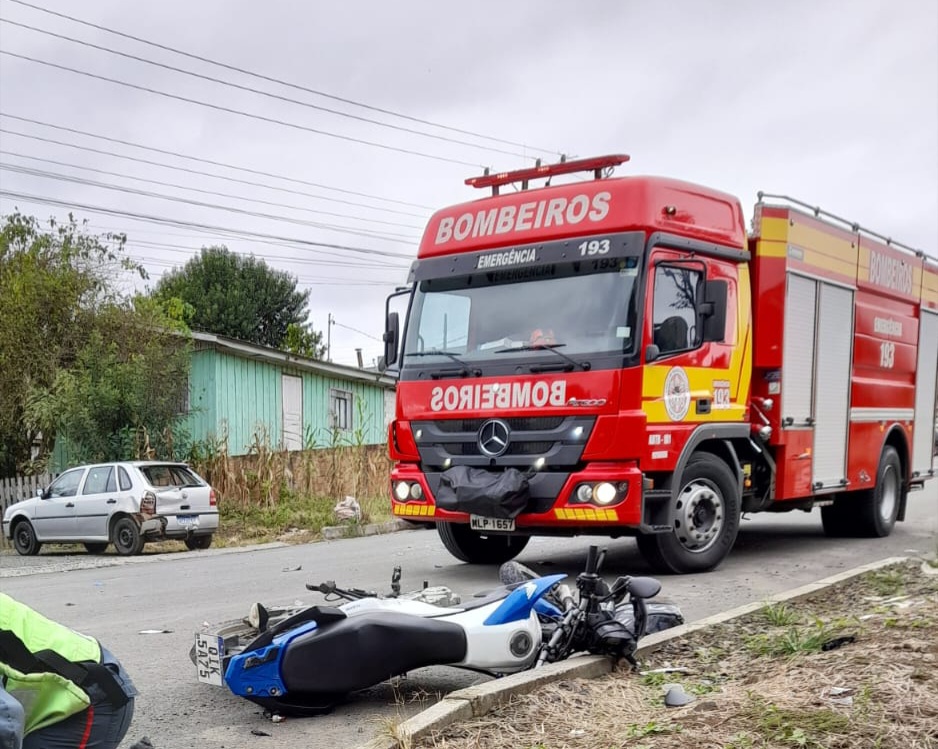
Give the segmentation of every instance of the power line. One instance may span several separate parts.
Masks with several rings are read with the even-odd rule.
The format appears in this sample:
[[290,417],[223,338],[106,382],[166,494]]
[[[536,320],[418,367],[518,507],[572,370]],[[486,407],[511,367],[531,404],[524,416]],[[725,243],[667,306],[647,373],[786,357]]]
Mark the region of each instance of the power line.
[[80,177],[60,174],[0,163],[0,168],[15,173],[94,187],[119,192],[217,210],[248,216],[320,229],[408,244],[416,242],[416,238],[398,234],[379,233],[347,227],[343,225],[329,224],[256,211],[186,198],[145,190],[86,179]]
[[[144,150],[260,176],[278,179],[288,182],[350,195],[422,209],[433,210],[428,206],[354,191],[231,164],[123,140],[73,128],[7,113],[0,110],[0,116],[15,120]],[[0,132],[6,132],[24,137],[97,153],[168,168],[250,184],[258,184],[232,178],[163,164],[138,158],[45,138],[7,130],[0,128]],[[367,207],[375,210],[413,216],[417,214],[403,212],[392,209],[376,207],[352,202],[346,204]],[[297,192],[297,194],[334,202],[348,202],[332,198]],[[270,189],[287,191],[283,188],[261,185]]]
[[[136,238],[138,234],[147,234],[159,236],[179,237],[192,240],[200,249],[206,246],[202,239],[227,241],[240,238],[234,235],[216,234],[205,234],[201,237],[194,237],[190,234],[182,234],[170,232],[162,232],[136,228],[131,231],[125,227],[120,229],[96,224],[89,224],[89,228],[100,230],[116,236],[123,235],[127,244],[138,244],[143,243],[195,251],[193,246],[156,242],[152,240],[141,240]],[[340,260],[327,260],[278,255],[265,253],[261,256],[285,260],[295,263],[338,265],[353,267],[370,267],[402,270],[408,265],[394,262],[374,259],[368,262],[360,262],[350,258],[344,258]],[[300,249],[295,245],[285,242],[253,238],[249,238],[246,240],[254,243],[290,249]],[[304,251],[323,255],[324,251],[305,247]]]
[[217,197],[222,197],[234,199],[276,207],[341,218],[345,218],[365,222],[412,229],[420,231],[422,227],[414,225],[368,218],[347,214],[325,211],[299,206],[274,202],[246,196],[208,190],[180,184],[151,179],[59,161],[34,156],[0,149],[0,155],[4,155],[57,165],[140,182],[205,194]]
[[553,149],[537,148],[521,143],[449,126],[349,99],[269,76],[182,50],[108,27],[81,19],[22,0],[9,0],[10,2],[111,34],[231,71],[328,99],[382,114],[456,133],[494,142],[558,156],[563,154]]
[[114,49],[16,21],[0,18],[0,23],[5,23],[35,32],[132,60],[221,85],[334,115],[440,141],[458,145],[526,159],[534,159],[526,154],[430,133],[403,126],[396,125],[341,111],[221,79]]
[[360,254],[381,256],[409,260],[413,259],[412,255],[382,250],[293,238],[246,230],[234,230],[209,224],[187,221],[75,202],[11,191],[0,188],[0,197],[69,209],[76,209],[94,213],[109,215],[157,224],[196,229],[229,234],[241,238],[252,238],[257,237],[287,242],[304,247],[317,247],[347,251]]
[[284,120],[198,100],[158,89],[129,82],[18,53],[0,49],[0,54],[75,74],[176,100],[219,111],[315,134],[390,151],[437,161],[475,168],[484,168],[477,163],[376,142],[364,139],[332,132]]
[[[0,132],[35,141],[57,145],[83,151],[186,173],[282,192],[299,195],[315,199],[363,208],[370,210],[413,217],[421,217],[412,213],[334,198],[312,194],[290,189],[212,173],[121,154],[115,152],[19,132],[6,128],[0,127]],[[87,166],[71,165],[76,168],[89,170]],[[25,156],[23,157],[40,160],[38,157]],[[64,165],[62,162],[51,162]],[[229,167],[235,170],[239,167]],[[40,159],[44,161],[52,161],[45,159]]]
[[352,331],[379,342],[382,342],[381,339],[367,333],[358,329],[338,322],[333,319],[332,324]]
[[[300,265],[321,266],[332,266],[367,269],[399,271],[407,267],[399,264],[392,264],[375,261],[361,262],[351,259],[328,259],[300,258],[283,255],[264,253],[262,259],[278,260]],[[173,253],[191,255],[205,247],[201,244],[198,248],[191,245],[159,242],[148,240],[133,239],[130,235],[119,232],[123,237],[125,246],[142,247],[146,249],[158,249]],[[236,255],[248,256],[255,253],[248,253],[232,251]]]

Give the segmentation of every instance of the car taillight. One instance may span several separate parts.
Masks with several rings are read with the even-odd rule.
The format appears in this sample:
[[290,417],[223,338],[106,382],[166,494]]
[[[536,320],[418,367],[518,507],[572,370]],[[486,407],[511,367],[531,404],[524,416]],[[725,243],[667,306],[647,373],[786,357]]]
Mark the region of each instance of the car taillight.
[[156,496],[154,492],[147,491],[142,497],[140,505],[140,510],[141,514],[156,515]]
[[217,506],[217,500],[216,493],[214,489],[210,489],[210,493],[209,498],[210,506]]

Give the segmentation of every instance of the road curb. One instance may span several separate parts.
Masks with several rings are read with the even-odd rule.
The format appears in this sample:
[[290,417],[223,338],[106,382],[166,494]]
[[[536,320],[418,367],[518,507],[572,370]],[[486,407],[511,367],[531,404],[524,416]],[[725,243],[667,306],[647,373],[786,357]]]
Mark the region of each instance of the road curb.
[[370,536],[391,533],[404,530],[413,529],[413,525],[404,520],[395,519],[387,522],[361,525],[352,523],[346,525],[332,526],[325,526],[320,530],[324,540],[337,540],[347,538]]
[[[533,671],[526,671],[453,692],[435,704],[398,725],[391,735],[376,737],[357,749],[410,749],[416,741],[460,721],[483,715],[496,708],[505,705],[514,697],[529,693],[539,687],[560,680],[576,678],[596,678],[612,672],[614,665],[611,658],[602,656],[579,656]],[[907,556],[888,558],[856,567],[821,580],[770,596],[757,602],[746,604],[705,618],[645,637],[636,653],[637,658],[648,655],[669,641],[690,635],[698,631],[757,611],[771,604],[801,600],[825,588],[845,582],[859,575],[908,560]]]

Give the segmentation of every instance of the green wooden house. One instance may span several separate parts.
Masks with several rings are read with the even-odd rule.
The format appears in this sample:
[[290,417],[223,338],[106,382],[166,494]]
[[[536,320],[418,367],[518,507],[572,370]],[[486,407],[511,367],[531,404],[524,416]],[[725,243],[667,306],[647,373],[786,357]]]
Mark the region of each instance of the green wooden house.
[[247,454],[257,437],[266,438],[272,447],[295,450],[344,444],[382,444],[386,442],[388,423],[393,416],[395,380],[377,372],[314,360],[266,347],[207,333],[193,333],[193,349],[188,392],[188,430],[193,441],[227,436],[229,455]]

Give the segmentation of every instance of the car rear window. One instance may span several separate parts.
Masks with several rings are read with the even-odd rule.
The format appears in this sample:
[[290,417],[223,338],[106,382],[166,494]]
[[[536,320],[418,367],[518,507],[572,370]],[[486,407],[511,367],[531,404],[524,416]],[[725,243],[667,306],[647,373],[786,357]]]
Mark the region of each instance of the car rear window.
[[201,486],[205,484],[191,470],[184,466],[174,465],[150,465],[141,467],[141,471],[149,484],[155,488],[168,487]]
[[123,466],[119,466],[119,474],[120,490],[125,491],[130,490],[133,486],[129,475]]

